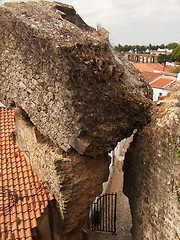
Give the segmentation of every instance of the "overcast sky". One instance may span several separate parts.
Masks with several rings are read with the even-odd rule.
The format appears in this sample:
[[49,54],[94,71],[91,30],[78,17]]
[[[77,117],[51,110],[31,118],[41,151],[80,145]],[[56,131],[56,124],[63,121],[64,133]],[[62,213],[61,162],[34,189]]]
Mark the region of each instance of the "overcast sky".
[[142,45],[155,44],[167,44],[171,42],[180,42],[180,0],[62,0],[59,2],[63,2],[68,4],[73,5],[76,11],[83,19],[87,24],[96,27],[98,22],[99,23],[110,32],[110,40],[113,45],[121,44],[122,45],[129,44],[133,45],[138,44]]

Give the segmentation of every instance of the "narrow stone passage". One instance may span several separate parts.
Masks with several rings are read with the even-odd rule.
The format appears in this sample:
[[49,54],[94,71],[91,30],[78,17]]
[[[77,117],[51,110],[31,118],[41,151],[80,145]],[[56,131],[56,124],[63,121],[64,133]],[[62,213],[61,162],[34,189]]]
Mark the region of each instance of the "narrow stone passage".
[[118,193],[117,200],[117,232],[116,234],[108,233],[94,232],[90,232],[89,240],[132,240],[132,237],[130,232],[132,225],[132,219],[130,211],[130,207],[129,205],[128,198],[124,195],[122,191],[123,185],[123,173],[122,169],[123,161],[123,157],[120,157],[118,161],[112,171],[110,180],[106,189],[107,194],[108,193],[113,193],[117,192]]

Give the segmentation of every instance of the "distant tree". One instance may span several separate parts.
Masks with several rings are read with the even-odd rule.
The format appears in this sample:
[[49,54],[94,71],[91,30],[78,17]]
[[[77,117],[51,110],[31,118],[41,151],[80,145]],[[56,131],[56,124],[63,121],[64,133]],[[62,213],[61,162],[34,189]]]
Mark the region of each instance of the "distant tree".
[[148,49],[149,50],[157,50],[158,48],[162,48],[162,49],[166,48],[166,45],[163,44],[159,45],[152,45],[151,42],[148,46],[142,45],[127,45],[127,44],[123,46],[119,44],[118,46],[115,46],[115,50],[119,51],[120,52],[126,52],[133,51],[135,53],[141,53],[141,54],[146,52],[147,54],[146,50]]
[[157,50],[159,47],[159,45],[155,45],[149,44],[148,49],[151,50]]
[[163,44],[162,44],[158,47],[161,49],[165,49],[167,47]]
[[173,60],[180,62],[180,45],[176,47],[173,51],[171,55],[172,55]]
[[169,43],[167,46],[168,49],[175,49],[178,45],[178,43],[174,42],[173,43]]
[[141,53],[142,52],[145,52],[147,48],[146,46],[142,45],[140,48]]
[[124,51],[124,47],[120,44],[117,45],[119,46],[115,46],[115,50],[119,52],[123,52]]
[[135,48],[136,48],[136,52],[139,53],[141,49],[142,48],[138,45],[136,45]]
[[124,48],[124,52],[127,52],[131,50],[132,48],[133,47],[129,45],[125,45]]
[[154,50],[152,48],[152,44],[150,43],[148,47],[149,50]]
[[159,54],[157,60],[158,62],[162,64],[163,62],[165,65],[167,61],[170,61],[170,57],[172,56],[165,54]]

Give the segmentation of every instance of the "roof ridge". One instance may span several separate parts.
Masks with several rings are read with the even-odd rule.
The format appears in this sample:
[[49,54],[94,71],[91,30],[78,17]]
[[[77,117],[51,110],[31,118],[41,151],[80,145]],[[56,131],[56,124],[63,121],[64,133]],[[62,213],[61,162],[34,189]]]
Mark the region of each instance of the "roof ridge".
[[162,76],[165,76],[163,75],[160,76],[158,77],[153,80],[154,81],[152,81],[148,83],[151,84],[155,82],[160,79],[161,79]]

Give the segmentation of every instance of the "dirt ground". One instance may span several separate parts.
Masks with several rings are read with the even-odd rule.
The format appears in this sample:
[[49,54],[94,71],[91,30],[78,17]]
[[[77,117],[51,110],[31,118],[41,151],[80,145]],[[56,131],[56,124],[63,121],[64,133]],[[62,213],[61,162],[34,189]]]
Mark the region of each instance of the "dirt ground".
[[88,240],[132,240],[132,237],[130,232],[132,225],[132,221],[129,204],[128,199],[123,193],[122,191],[123,183],[123,173],[122,171],[123,157],[122,160],[118,161],[115,168],[113,168],[113,169],[109,183],[106,190],[107,193],[113,193],[117,192],[117,230],[116,234],[91,231],[89,234],[89,236]]

